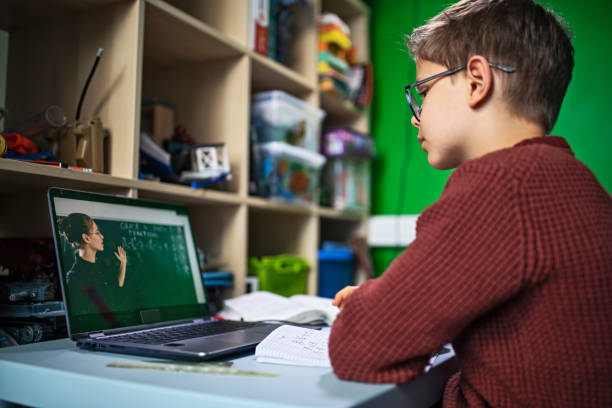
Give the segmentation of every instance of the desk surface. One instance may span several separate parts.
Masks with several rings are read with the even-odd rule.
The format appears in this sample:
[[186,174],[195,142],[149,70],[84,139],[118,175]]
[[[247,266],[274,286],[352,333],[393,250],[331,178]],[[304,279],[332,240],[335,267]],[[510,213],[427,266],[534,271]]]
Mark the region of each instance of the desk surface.
[[278,373],[277,377],[207,374],[106,367],[110,362],[131,362],[154,361],[149,358],[110,353],[79,350],[72,340],[64,339],[0,349],[0,399],[32,406],[90,407],[103,406],[194,407],[331,407],[380,406],[428,407],[440,397],[446,381],[456,369],[455,358],[443,358],[425,375],[403,385],[383,384],[367,384],[339,380],[330,369],[257,363],[253,354],[233,359],[233,368]]

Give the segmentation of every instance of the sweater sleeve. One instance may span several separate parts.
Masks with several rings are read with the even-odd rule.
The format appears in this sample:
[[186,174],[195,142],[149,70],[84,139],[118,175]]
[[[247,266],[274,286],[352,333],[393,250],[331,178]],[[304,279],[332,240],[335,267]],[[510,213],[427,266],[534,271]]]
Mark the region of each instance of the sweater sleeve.
[[422,213],[418,220],[416,239],[389,267],[381,277],[365,282],[346,299],[342,310],[333,325],[329,343],[329,351],[333,370],[339,378],[357,381],[403,383],[422,373],[430,355],[457,337],[463,330],[480,316],[519,292],[524,274],[524,239],[521,225],[517,182],[506,175],[501,169],[465,165],[453,173],[440,199]]

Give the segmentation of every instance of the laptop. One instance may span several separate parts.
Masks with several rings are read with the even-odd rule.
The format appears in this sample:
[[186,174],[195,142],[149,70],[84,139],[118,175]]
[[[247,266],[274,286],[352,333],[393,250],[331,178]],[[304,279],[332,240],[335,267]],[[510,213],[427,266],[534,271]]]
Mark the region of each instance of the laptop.
[[188,209],[184,206],[109,195],[55,188],[49,188],[48,200],[69,335],[83,349],[174,359],[202,361],[253,350],[278,324],[221,320],[214,320],[209,316],[206,293],[201,275]]

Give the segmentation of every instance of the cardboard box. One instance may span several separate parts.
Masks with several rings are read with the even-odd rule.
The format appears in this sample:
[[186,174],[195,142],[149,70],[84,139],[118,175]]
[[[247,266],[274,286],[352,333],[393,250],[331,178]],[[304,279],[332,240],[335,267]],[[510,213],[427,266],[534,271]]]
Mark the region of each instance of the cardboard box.
[[161,145],[162,141],[171,137],[174,132],[174,112],[172,108],[159,104],[153,105],[143,106],[141,112],[141,130],[148,132],[155,141]]

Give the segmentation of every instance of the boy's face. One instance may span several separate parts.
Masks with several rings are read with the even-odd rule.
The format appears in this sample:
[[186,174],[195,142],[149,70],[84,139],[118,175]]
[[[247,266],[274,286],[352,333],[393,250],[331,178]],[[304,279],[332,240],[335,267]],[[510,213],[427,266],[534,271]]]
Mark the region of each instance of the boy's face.
[[[466,96],[465,89],[464,72],[460,71],[452,75],[444,76],[425,83],[418,88],[422,98],[420,123],[413,116],[411,121],[413,125],[419,129],[418,138],[422,148],[428,155],[428,161],[433,167],[441,170],[455,168],[467,159],[466,154],[466,136],[470,133],[467,125]],[[417,81],[437,74],[446,71],[448,67],[426,60],[417,60]]]

